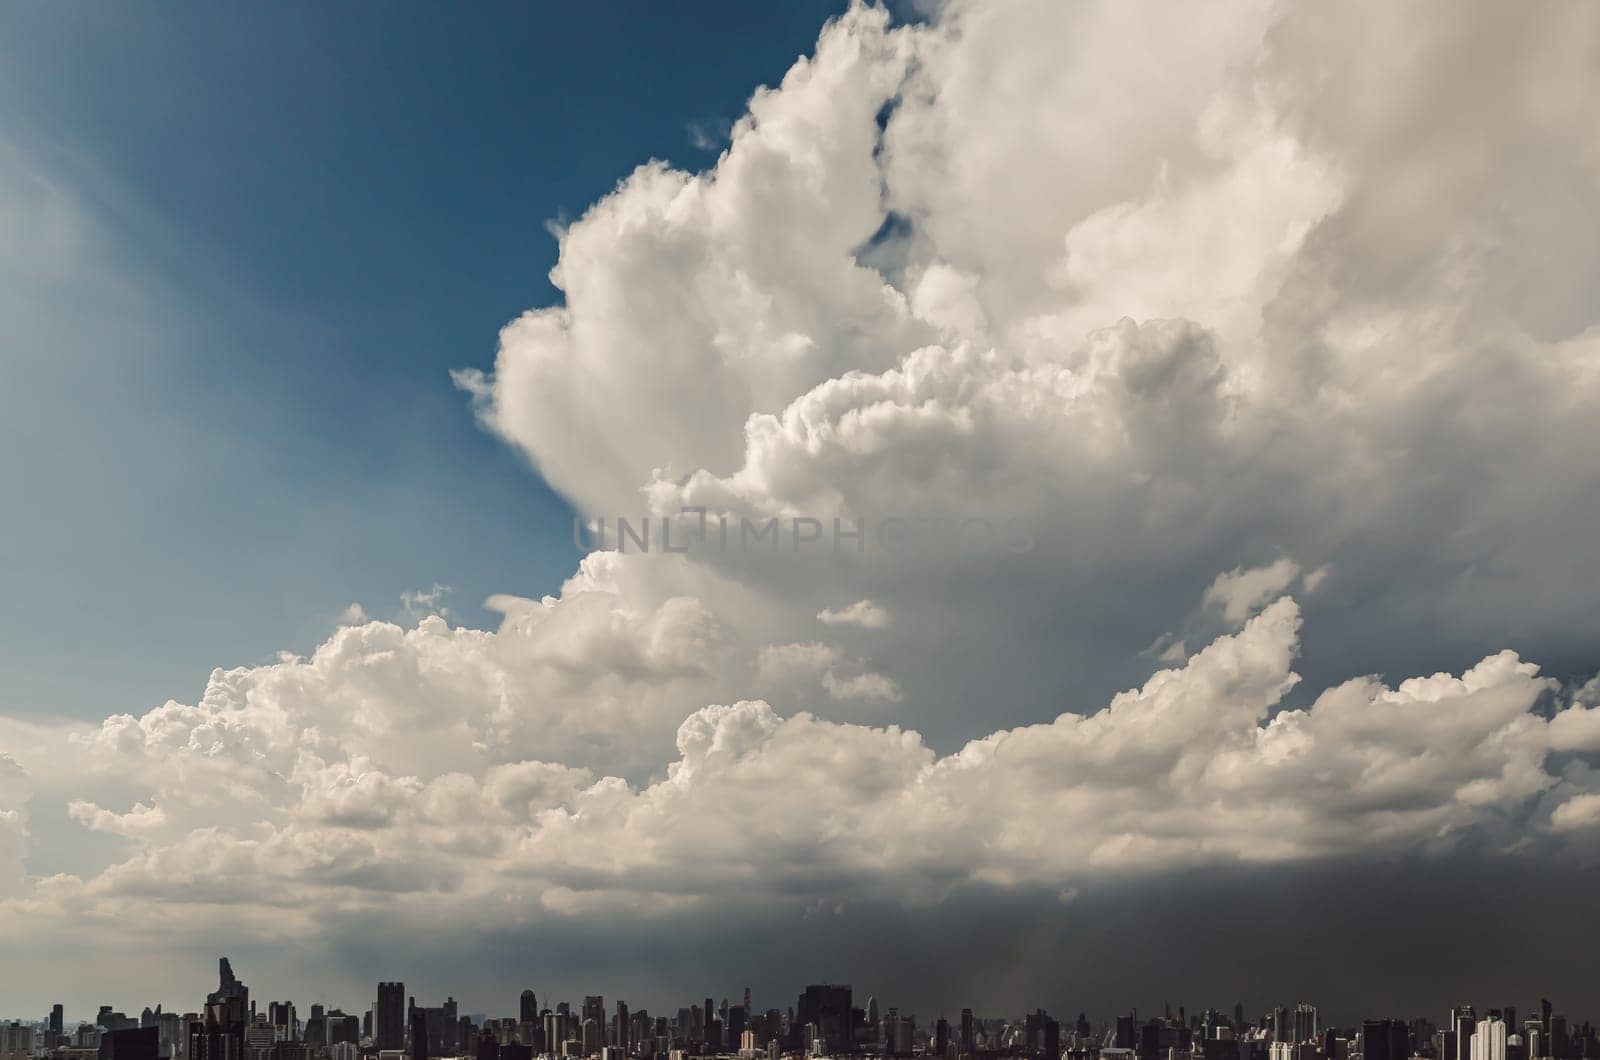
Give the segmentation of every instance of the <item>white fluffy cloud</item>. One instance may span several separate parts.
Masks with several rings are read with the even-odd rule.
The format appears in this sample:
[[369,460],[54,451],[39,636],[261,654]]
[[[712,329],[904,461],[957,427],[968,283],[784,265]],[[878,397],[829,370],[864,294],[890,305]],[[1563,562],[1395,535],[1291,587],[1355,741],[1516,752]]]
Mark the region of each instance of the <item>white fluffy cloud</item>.
[[[681,908],[709,894],[815,899],[861,894],[929,899],[970,884],[1075,893],[1104,875],[1418,851],[1595,852],[1597,709],[1521,657],[1593,670],[1599,515],[1600,259],[1600,149],[1581,101],[1600,91],[1600,8],[1412,15],[1375,4],[1328,10],[1255,2],[1169,7],[951,2],[926,24],[892,27],[883,11],[858,7],[823,31],[816,53],[753,98],[716,167],[697,175],[646,164],[561,233],[560,305],[531,311],[504,329],[493,370],[459,373],[484,419],[590,516],[667,517],[903,521],[917,546],[890,551],[879,537],[760,552],[713,547],[714,535],[686,555],[597,553],[550,599],[495,598],[499,630],[452,626],[437,588],[408,598],[412,625],[371,622],[356,608],[311,656],[213,674],[198,703],[168,702],[0,768],[0,924],[175,927],[220,909],[266,932],[354,915],[451,917],[464,930],[522,916]],[[73,821],[125,843],[100,872],[32,881],[21,870],[28,798],[66,755],[75,775],[45,784]],[[1458,671],[1400,680],[1356,674],[1416,672],[1411,655]]]
[[[1162,670],[1091,716],[1065,712],[1052,722],[1000,731],[941,756],[910,728],[830,722],[805,712],[785,716],[762,700],[694,709],[676,729],[676,753],[660,777],[640,784],[551,760],[497,761],[497,748],[419,761],[379,727],[326,731],[280,746],[270,736],[284,709],[268,697],[213,697],[193,709],[170,705],[138,722],[112,718],[80,750],[84,772],[138,773],[151,794],[122,814],[82,800],[70,807],[76,821],[135,841],[137,852],[93,879],[50,879],[9,904],[10,913],[109,919],[135,909],[161,918],[163,901],[290,908],[305,919],[414,894],[455,910],[510,886],[547,912],[586,911],[606,897],[635,905],[768,890],[775,894],[936,896],[959,884],[1074,886],[1112,872],[1154,871],[1221,862],[1281,862],[1362,853],[1484,845],[1510,851],[1534,837],[1547,844],[1567,838],[1588,850],[1596,796],[1551,767],[1579,705],[1545,718],[1533,709],[1556,685],[1509,651],[1488,657],[1459,676],[1440,674],[1390,685],[1362,677],[1324,691],[1303,709],[1283,709],[1300,643],[1301,611],[1291,597],[1281,597],[1174,669]],[[358,632],[395,636],[377,623]]]
[[1265,567],[1249,569],[1238,568],[1218,576],[1205,593],[1205,603],[1219,605],[1227,621],[1237,625],[1264,602],[1284,592],[1299,573],[1299,567],[1293,560],[1282,557]]
[[869,600],[860,600],[845,607],[834,609],[825,609],[817,613],[817,619],[826,625],[852,625],[867,629],[886,629],[891,625],[890,613]]

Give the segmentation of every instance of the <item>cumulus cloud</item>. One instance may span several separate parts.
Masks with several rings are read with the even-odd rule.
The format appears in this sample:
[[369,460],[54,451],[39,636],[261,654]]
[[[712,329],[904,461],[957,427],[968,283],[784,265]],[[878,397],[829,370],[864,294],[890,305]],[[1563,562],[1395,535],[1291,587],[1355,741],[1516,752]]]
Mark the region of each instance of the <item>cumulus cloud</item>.
[[87,828],[133,838],[152,834],[159,831],[166,822],[165,812],[158,808],[141,803],[135,803],[128,812],[120,814],[84,800],[73,800],[67,807],[70,817]]
[[24,879],[19,766],[0,757],[0,861],[15,878],[0,923],[181,926],[226,909],[238,931],[429,916],[487,935],[530,918],[681,914],[710,896],[841,911],[852,901],[937,901],[966,886],[1091,898],[1094,882],[1200,867],[1278,865],[1404,854],[1593,855],[1600,725],[1592,695],[1561,700],[1559,681],[1594,669],[1600,516],[1600,308],[1594,302],[1600,154],[1583,101],[1600,92],[1600,9],[1310,8],[1249,0],[1130,13],[1121,3],[950,2],[916,26],[858,6],[823,30],[815,52],[753,98],[715,166],[699,174],[646,163],[560,233],[559,303],[506,325],[491,369],[456,373],[482,419],[588,515],[894,522],[923,547],[889,550],[871,533],[834,548],[591,554],[555,596],[492,598],[497,630],[453,626],[439,587],[405,597],[406,624],[372,621],[357,609],[308,657],[213,673],[200,699],[113,717],[70,743],[75,770],[70,817],[132,844],[93,874]]
[[1551,736],[1555,749],[1565,751],[1600,751],[1600,707],[1585,708],[1580,704],[1575,704],[1569,709],[1563,711],[1551,721]]
[[[415,618],[435,614],[448,618],[449,610],[443,605],[443,601],[452,591],[450,587],[435,583],[431,588],[424,590],[410,590],[402,594],[402,605],[406,613]],[[355,612],[360,612],[359,605],[351,605]],[[351,610],[347,609],[346,615],[353,614]]]
[[758,658],[758,675],[765,684],[777,684],[798,679],[814,679],[819,677],[842,659],[842,652],[837,647],[817,642],[798,643],[768,646],[762,649]]
[[1268,566],[1248,569],[1238,568],[1218,576],[1205,593],[1204,602],[1209,605],[1219,605],[1227,622],[1239,624],[1262,603],[1282,593],[1293,581],[1299,573],[1299,566],[1287,558],[1280,558]]
[[887,629],[891,623],[890,614],[870,600],[860,600],[845,607],[836,609],[824,609],[817,614],[817,619],[827,625],[840,625],[855,626],[865,629]]
[[1600,793],[1589,793],[1576,796],[1558,806],[1551,816],[1551,827],[1560,832],[1568,832],[1592,829],[1600,825]]
[[280,707],[211,701],[177,739],[169,707],[135,723],[113,718],[81,750],[86,770],[142,772],[151,797],[120,814],[81,800],[70,807],[74,820],[134,840],[137,852],[90,880],[57,881],[11,912],[88,909],[104,915],[172,897],[212,904],[294,904],[308,917],[343,906],[355,895],[429,894],[448,903],[472,901],[512,882],[532,901],[574,916],[611,896],[636,905],[766,889],[776,896],[939,895],[963,883],[1069,889],[1111,874],[1223,863],[1278,863],[1382,851],[1516,848],[1526,834],[1586,837],[1596,800],[1549,767],[1568,708],[1547,720],[1533,708],[1555,685],[1509,651],[1490,656],[1459,675],[1439,674],[1390,684],[1362,677],[1322,691],[1306,708],[1283,709],[1300,647],[1301,609],[1283,596],[1176,667],[1160,671],[1091,715],[1064,713],[1049,723],[1002,730],[941,756],[913,729],[828,721],[806,712],[784,715],[763,700],[698,708],[676,726],[676,752],[661,778],[639,784],[535,757],[497,763],[494,750],[408,763],[412,773],[366,755],[385,746],[380,730],[326,731],[277,749],[254,712]]
[[882,674],[867,672],[850,676],[842,676],[831,670],[823,674],[823,686],[831,697],[837,700],[859,699],[898,702],[904,697],[898,682]]

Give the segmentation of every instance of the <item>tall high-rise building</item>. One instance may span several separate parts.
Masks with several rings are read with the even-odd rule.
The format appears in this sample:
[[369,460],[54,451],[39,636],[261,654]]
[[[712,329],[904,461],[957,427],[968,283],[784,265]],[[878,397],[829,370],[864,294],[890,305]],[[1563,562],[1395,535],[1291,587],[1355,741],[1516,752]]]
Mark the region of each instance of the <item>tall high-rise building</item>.
[[255,1019],[245,1029],[245,1060],[273,1060],[274,1047],[277,1042],[275,1029],[265,1020]]
[[441,1051],[442,1055],[455,1055],[459,1046],[460,1026],[458,1014],[458,1004],[452,996],[447,998],[442,1008],[440,1024]]
[[277,1040],[293,1040],[296,1036],[296,1029],[297,1023],[293,1002],[270,1002],[268,1006],[268,1022],[273,1028]]
[[159,1060],[160,1049],[159,1031],[155,1025],[147,1027],[109,1031],[101,1036],[98,1055],[99,1060]]
[[1566,1016],[1558,1012],[1552,1012],[1549,1018],[1549,1032],[1546,1050],[1548,1056],[1561,1060],[1568,1060],[1575,1055]]
[[1032,1013],[1025,1016],[1024,1027],[1026,1040],[1025,1047],[1031,1052],[1037,1055],[1043,1055],[1046,1051],[1046,1035],[1050,1017],[1041,1008]]
[[907,1057],[912,1054],[915,1029],[912,1017],[900,1015],[896,1008],[891,1007],[884,1020],[885,1030],[885,1051],[887,1055],[897,1057]]
[[962,1052],[971,1053],[976,1049],[975,1032],[975,1023],[972,1008],[963,1008],[960,1017],[960,1048]]
[[429,1060],[429,1035],[425,1010],[412,1006],[409,1017],[410,1060]]
[[1469,1060],[1506,1060],[1507,1030],[1505,1023],[1501,1019],[1489,1018],[1478,1022],[1471,1037],[1469,1047]]
[[1409,1031],[1404,1021],[1396,1019],[1365,1020],[1362,1027],[1362,1048],[1364,1060],[1410,1060]]
[[526,989],[521,992],[519,1000],[519,1022],[533,1021],[538,1019],[537,999],[534,990]]
[[541,1015],[543,1038],[543,1047],[546,1052],[559,1054],[562,1045],[569,1036],[568,1017],[566,1013],[545,1010]]
[[373,1021],[373,1036],[378,1050],[401,1050],[405,1047],[406,1025],[406,1003],[405,988],[403,982],[379,982]]
[[1523,1032],[1526,1057],[1530,1060],[1539,1060],[1546,1056],[1544,1031],[1542,1021],[1537,1017],[1530,1017],[1525,1022]]
[[62,1003],[56,1003],[52,1007],[49,1019],[49,1030],[58,1036],[64,1032],[64,1009]]
[[189,1022],[187,1060],[246,1060],[245,1037],[251,1014],[247,988],[234,976],[228,958],[219,959],[219,988],[208,995],[204,1012]]
[[1314,1041],[1318,1038],[1320,1030],[1316,1005],[1301,1001],[1296,1007],[1292,1015],[1292,1041],[1297,1044]]
[[823,1041],[826,1052],[831,1056],[854,1051],[853,1031],[852,992],[850,985],[834,984],[808,985],[797,1002],[797,1020],[801,1026],[815,1025],[819,1039]]
[[622,1050],[624,1057],[630,1047],[631,1027],[629,1013],[626,1003],[619,1000],[616,1009],[614,1033],[614,1042],[617,1047]]
[[1451,1030],[1453,1035],[1454,1051],[1452,1056],[1442,1058],[1442,1060],[1469,1060],[1472,1036],[1476,1022],[1475,1010],[1470,1006],[1459,1006],[1451,1012]]

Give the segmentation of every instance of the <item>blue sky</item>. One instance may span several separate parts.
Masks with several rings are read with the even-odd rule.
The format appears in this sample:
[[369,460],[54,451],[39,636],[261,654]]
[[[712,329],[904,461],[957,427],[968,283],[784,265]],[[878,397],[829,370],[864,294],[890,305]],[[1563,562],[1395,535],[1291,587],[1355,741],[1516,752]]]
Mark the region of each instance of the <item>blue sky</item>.
[[0,594],[0,709],[13,716],[93,718],[198,695],[212,666],[246,664],[314,646],[352,601],[379,618],[400,613],[402,592],[448,584],[451,614],[472,624],[494,621],[479,606],[490,592],[552,592],[574,563],[565,508],[516,455],[481,430],[447,377],[450,368],[491,364],[497,328],[523,310],[557,298],[545,277],[556,256],[548,222],[570,219],[648,156],[699,169],[716,157],[702,145],[737,116],[753,85],[771,82],[815,42],[817,28],[841,3],[521,6],[119,5],[9,5],[0,11],[0,187],[7,224],[5,317],[0,322]]

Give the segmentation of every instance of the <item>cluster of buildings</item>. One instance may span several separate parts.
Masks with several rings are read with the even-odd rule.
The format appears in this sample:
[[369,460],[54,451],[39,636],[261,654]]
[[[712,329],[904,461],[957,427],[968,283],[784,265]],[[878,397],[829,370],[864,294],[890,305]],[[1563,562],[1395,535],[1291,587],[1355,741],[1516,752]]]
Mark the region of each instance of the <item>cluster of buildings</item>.
[[1041,1009],[1017,1019],[980,1019],[964,1008],[954,1024],[942,1015],[928,1025],[871,997],[858,1007],[850,985],[808,985],[791,1007],[757,1010],[747,988],[740,1003],[711,999],[657,1015],[591,994],[577,1007],[566,1001],[541,1006],[534,990],[522,990],[516,1016],[492,1017],[462,1013],[453,997],[436,1006],[419,1005],[401,982],[379,982],[373,1005],[358,1015],[316,1003],[303,1021],[290,1000],[258,1007],[225,958],[220,961],[219,984],[200,1011],[178,1014],[147,1008],[136,1018],[103,1005],[93,1022],[66,1026],[60,1004],[44,1020],[0,1022],[0,1060],[558,1060],[685,1060],[706,1057],[770,1060],[841,1057],[944,1060],[1600,1060],[1600,1043],[1591,1024],[1574,1027],[1546,1001],[1519,1023],[1517,1009],[1455,1009],[1441,1026],[1427,1020],[1370,1019],[1352,1028],[1322,1026],[1316,1006],[1304,1003],[1248,1019],[1241,1004],[1228,1013],[1167,1008],[1160,1017],[1141,1018],[1134,1012],[1097,1027],[1082,1014],[1066,1025]]

